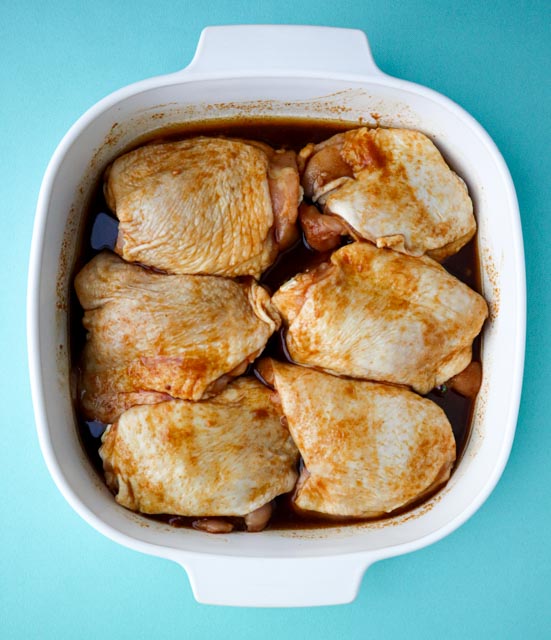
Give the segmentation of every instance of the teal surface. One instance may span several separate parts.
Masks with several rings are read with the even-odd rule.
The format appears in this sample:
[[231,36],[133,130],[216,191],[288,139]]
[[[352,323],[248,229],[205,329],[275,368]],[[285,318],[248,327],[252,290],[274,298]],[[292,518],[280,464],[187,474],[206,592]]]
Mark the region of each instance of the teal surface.
[[[0,212],[2,229],[2,265],[0,309],[2,438],[0,446],[0,638],[237,638],[241,639],[274,638],[551,638],[551,341],[550,237],[551,9],[549,2],[429,2],[374,0],[334,2],[293,1],[121,2],[98,0],[91,2],[0,2]],[[43,172],[60,138],[81,113],[107,93],[137,80],[177,70],[191,59],[201,29],[208,24],[255,23],[317,24],[361,28],[368,34],[376,62],[387,73],[432,87],[460,103],[482,123],[501,149],[511,171],[519,196],[526,249],[528,282],[528,334],[525,382],[517,434],[509,464],[495,492],[469,522],[441,542],[415,553],[379,563],[367,572],[358,598],[352,605],[300,610],[234,609],[199,605],[194,601],[185,572],[173,563],[132,552],[102,537],[70,509],[48,475],[35,434],[27,371],[25,336],[25,297],[27,264],[35,205]]]

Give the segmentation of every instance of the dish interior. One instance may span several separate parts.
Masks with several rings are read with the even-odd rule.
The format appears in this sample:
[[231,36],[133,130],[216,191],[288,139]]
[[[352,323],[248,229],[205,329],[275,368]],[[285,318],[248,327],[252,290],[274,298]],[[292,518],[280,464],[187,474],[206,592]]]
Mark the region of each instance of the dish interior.
[[[502,373],[508,369],[505,346],[516,333],[516,258],[519,253],[511,229],[494,215],[495,210],[514,218],[502,168],[477,127],[466,115],[431,94],[397,81],[358,82],[304,78],[232,78],[183,82],[177,77],[164,86],[146,85],[136,92],[130,91],[90,114],[67,139],[59,163],[50,170],[56,173],[42,204],[48,213],[43,232],[37,296],[42,303],[39,337],[45,420],[50,427],[43,437],[51,453],[49,465],[68,499],[83,516],[106,534],[126,544],[166,556],[164,548],[233,555],[281,557],[296,552],[306,556],[384,549],[441,535],[459,519],[466,517],[489,484],[498,477],[510,448],[511,431],[499,427],[508,423],[509,409],[500,399],[514,393],[516,381]],[[142,136],[183,123],[238,117],[319,118],[332,121],[337,128],[348,122],[419,129],[432,138],[454,170],[466,180],[479,222],[478,243],[482,292],[492,311],[479,352],[484,365],[484,382],[473,412],[471,438],[447,487],[437,496],[409,513],[384,521],[318,530],[272,530],[259,537],[233,533],[230,546],[226,536],[208,536],[192,530],[176,530],[163,523],[147,521],[114,504],[111,495],[89,462],[78,437],[70,394],[70,355],[67,315],[73,275],[86,227],[82,214],[106,166]],[[512,284],[509,297],[501,299],[499,286],[509,278]],[[488,393],[498,380],[500,393]]]
[[[290,149],[298,152],[310,142],[318,143],[337,133],[355,128],[359,123],[309,119],[253,118],[233,119],[173,126],[152,132],[148,136],[138,138],[127,150],[147,144],[174,141],[201,135],[261,141],[276,148]],[[74,268],[75,273],[103,249],[112,249],[116,240],[116,229],[113,218],[104,215],[108,210],[101,179],[92,195],[90,203],[84,215],[84,231]],[[283,252],[261,277],[260,282],[273,292],[297,273],[313,267],[322,260],[327,260],[330,255],[311,250],[303,235],[290,249]],[[475,402],[474,398],[467,398],[450,389],[435,389],[425,396],[443,409],[452,425],[456,446],[456,468],[468,443]],[[299,516],[292,507],[290,493],[275,499],[275,510],[268,526],[270,530],[281,530],[297,531],[358,525],[367,519],[347,520],[343,518],[331,519],[313,514]],[[476,237],[457,253],[442,262],[446,270],[473,289],[480,292],[481,287]],[[103,479],[102,463],[98,451],[106,425],[96,421],[87,420],[79,414],[77,401],[76,408],[79,436],[93,466]],[[71,295],[69,313],[72,371],[78,371],[79,359],[87,334],[82,326],[82,310],[73,291]],[[284,332],[281,328],[270,340],[259,358],[272,357],[278,360],[292,362],[285,348]],[[179,527],[190,526],[194,518],[161,515],[149,517]],[[425,496],[413,504],[376,519],[380,521],[408,513],[426,503],[429,498]],[[473,361],[480,361],[480,335],[473,344]],[[245,375],[254,376],[256,371],[253,363]],[[441,487],[430,493],[436,495]]]

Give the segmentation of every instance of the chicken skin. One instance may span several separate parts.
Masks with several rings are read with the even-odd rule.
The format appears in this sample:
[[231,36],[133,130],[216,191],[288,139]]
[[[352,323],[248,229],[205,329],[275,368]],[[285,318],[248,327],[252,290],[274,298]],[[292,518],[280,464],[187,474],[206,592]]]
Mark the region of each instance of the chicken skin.
[[279,404],[286,418],[290,432],[305,462],[294,496],[294,503],[299,510],[349,518],[370,518],[384,515],[421,499],[447,481],[456,456],[455,442],[450,424],[444,413],[436,404],[403,388],[377,383],[339,378],[321,372],[271,360],[262,360],[259,365],[263,377],[275,387]]
[[120,220],[115,251],[128,262],[136,262],[175,274],[209,274],[229,277],[247,275],[258,277],[297,236],[296,223],[297,209],[302,196],[294,151],[276,151],[262,143],[219,138],[199,137],[180,141],[146,145],[119,157],[106,172],[105,192],[108,205]]
[[[276,496],[293,490],[297,477],[298,452],[286,428],[282,426],[280,411],[270,400],[271,391],[253,378],[241,378],[232,383],[216,397],[198,402],[175,400],[132,408],[125,412],[104,433],[100,450],[107,483],[116,495],[117,502],[131,510],[149,514],[168,514],[199,517],[242,516],[249,530],[258,530],[258,526],[265,526],[272,510],[267,506]],[[198,521],[198,528],[213,532],[223,532],[231,530],[224,521]]]
[[448,166],[431,140],[421,132],[402,129],[362,128],[338,134],[317,145],[310,144],[302,150],[299,157],[303,166],[302,184],[306,195],[322,208],[323,213],[317,213],[318,223],[313,226],[314,210],[309,213],[310,226],[304,230],[309,243],[315,248],[319,233],[327,235],[322,226],[326,226],[334,236],[349,235],[355,238],[368,240],[380,248],[387,247],[403,253],[415,256],[427,255],[439,261],[456,252],[473,237],[476,227],[472,203],[464,183]]
[[80,303],[85,311],[83,324],[88,334],[81,361],[79,397],[82,410],[87,418],[110,424],[126,409],[133,405],[160,402],[171,397],[196,400],[217,392],[233,377],[243,373],[247,365],[259,355],[272,333],[278,328],[280,321],[267,292],[251,278],[239,283],[229,279],[210,276],[183,276],[159,274],[135,265],[126,263],[112,253],[102,252],[86,265],[76,277],[75,286]]
[[330,260],[311,270],[298,275],[283,285],[272,298],[284,321],[286,332],[286,346],[291,358],[298,364],[320,368],[331,373],[377,381],[406,385],[423,394],[465,369],[472,359],[472,342],[480,331],[488,313],[485,300],[428,257],[416,258],[376,247],[367,242],[355,242],[334,252]]

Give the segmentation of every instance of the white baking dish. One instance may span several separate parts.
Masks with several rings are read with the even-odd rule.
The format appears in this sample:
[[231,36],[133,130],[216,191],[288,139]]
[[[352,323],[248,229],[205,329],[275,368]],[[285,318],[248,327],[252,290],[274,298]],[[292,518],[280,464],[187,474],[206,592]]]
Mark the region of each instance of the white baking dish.
[[[418,549],[447,535],[474,513],[496,485],[506,463],[514,435],[522,381],[525,329],[525,282],[523,248],[517,201],[509,172],[494,143],[476,121],[454,103],[431,90],[387,76],[375,66],[364,33],[355,30],[286,26],[211,27],[202,33],[195,59],[183,71],[137,83],[108,96],[85,113],[67,133],[53,156],[44,177],[36,213],[28,286],[28,347],[33,400],[40,443],[48,468],[63,495],[81,516],[106,536],[131,548],[177,561],[187,570],[196,599],[208,603],[261,606],[299,606],[343,603],[354,599],[367,566],[378,560]],[[136,137],[173,123],[242,115],[328,118],[419,129],[430,135],[468,185],[475,204],[479,225],[478,237],[484,295],[489,302],[492,316],[485,328],[482,351],[484,379],[477,403],[470,442],[447,487],[428,503],[407,514],[379,523],[305,531],[266,531],[260,534],[235,533],[215,536],[150,521],[119,507],[93,470],[79,442],[70,395],[67,307],[71,283],[71,271],[80,232],[83,207],[102,169]]]

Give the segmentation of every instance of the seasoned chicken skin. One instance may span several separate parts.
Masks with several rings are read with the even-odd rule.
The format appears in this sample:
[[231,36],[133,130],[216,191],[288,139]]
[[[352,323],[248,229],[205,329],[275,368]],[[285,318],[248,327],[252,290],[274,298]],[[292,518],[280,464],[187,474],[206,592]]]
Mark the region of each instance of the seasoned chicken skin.
[[154,405],[134,407],[125,412],[104,433],[100,450],[108,486],[114,491],[118,503],[132,510],[150,514],[160,513],[187,516],[246,516],[263,507],[278,495],[293,490],[297,477],[298,452],[287,430],[281,423],[281,414],[270,400],[271,391],[252,378],[241,378],[232,383],[219,396],[198,402],[174,400]]
[[262,143],[219,138],[200,137],[181,141],[146,145],[118,158],[106,173],[105,191],[108,204],[119,219],[118,237],[115,249],[126,261],[136,262],[175,274],[210,274],[228,276],[252,275],[258,277],[274,260],[279,250],[287,247],[296,237],[297,208],[302,196],[294,151],[276,151]]
[[[431,140],[421,132],[403,129],[361,128],[338,134],[317,145],[310,144],[300,152],[301,163],[305,165],[302,182],[306,195],[323,207],[323,212],[311,238],[306,228],[306,236],[312,246],[316,245],[316,231],[320,231],[323,224],[328,224],[333,234],[350,234],[355,238],[368,240],[380,247],[389,247],[406,254],[417,256],[427,254],[437,260],[441,260],[457,251],[473,237],[476,227],[472,203],[464,183],[448,166]],[[342,223],[340,230],[332,220],[332,216]]]
[[428,257],[414,258],[390,250],[378,249],[369,243],[355,242],[334,252],[329,262],[296,276],[281,287],[271,299],[282,315],[286,328],[286,345],[291,358],[298,364],[320,368],[332,373],[378,381],[407,385],[424,394],[463,370],[471,362],[473,341],[480,331],[488,312],[484,299]]
[[338,378],[325,373],[271,360],[262,360],[259,365],[262,375],[274,385],[291,434],[304,460],[304,467],[297,485],[294,502],[299,509],[344,517],[377,517],[391,512],[423,497],[448,480],[456,455],[452,429],[443,411],[434,403],[402,388],[378,383]]
[[159,274],[125,262],[112,253],[102,252],[86,265],[76,277],[75,288],[84,312],[83,324],[88,333],[82,357],[79,394],[82,410],[86,417],[108,423],[113,422],[129,406],[163,401],[170,397],[195,400],[220,390],[231,377],[241,374],[249,363],[261,352],[271,334],[278,328],[280,321],[267,292],[250,278],[247,283],[238,283],[229,279],[210,276],[183,276]]

